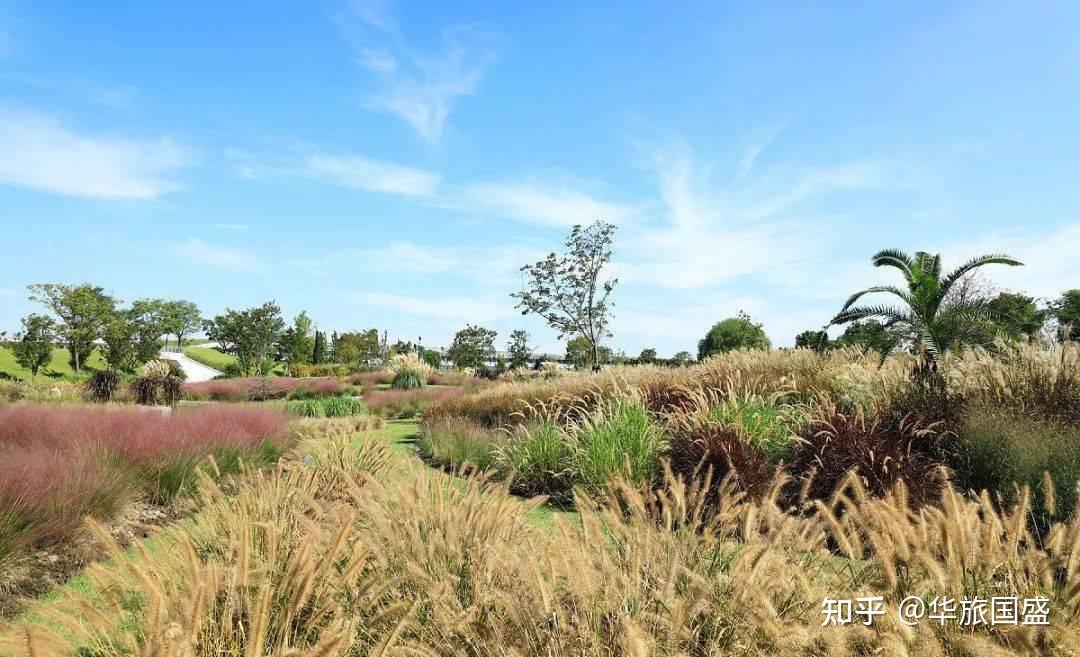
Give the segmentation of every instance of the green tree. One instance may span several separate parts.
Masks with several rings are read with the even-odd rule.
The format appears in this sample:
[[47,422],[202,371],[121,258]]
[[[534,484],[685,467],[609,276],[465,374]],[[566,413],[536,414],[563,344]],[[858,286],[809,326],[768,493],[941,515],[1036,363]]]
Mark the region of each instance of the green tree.
[[56,323],[51,317],[35,314],[31,314],[21,320],[23,330],[15,336],[15,341],[10,344],[17,364],[26,369],[30,370],[33,377],[37,376],[39,369],[50,362],[54,346]]
[[657,351],[653,348],[645,348],[639,353],[638,362],[642,364],[653,364],[657,362]]
[[843,332],[832,344],[837,347],[853,346],[862,349],[864,353],[873,352],[879,353],[883,359],[896,348],[903,338],[899,330],[887,327],[875,318],[861,321],[854,321],[848,324]]
[[163,332],[177,337],[177,346],[182,349],[182,341],[183,337],[199,330],[202,324],[201,315],[196,303],[184,300],[159,301],[161,327]]
[[612,352],[610,348],[603,346],[599,347],[595,361],[593,351],[593,343],[583,336],[577,336],[567,341],[565,359],[569,363],[578,369],[585,369],[599,364],[611,362]]
[[1039,309],[1033,297],[1022,294],[1011,292],[1002,292],[988,302],[989,309],[999,317],[996,323],[1000,331],[1013,340],[1029,339],[1040,334],[1048,316],[1048,310]]
[[365,331],[345,332],[340,334],[333,346],[335,356],[338,361],[356,368],[372,366],[380,360],[381,356],[379,332],[373,328]]
[[106,324],[103,334],[104,347],[102,353],[105,361],[110,369],[131,373],[135,371],[139,365],[136,344],[139,327],[128,312],[119,312]]
[[330,362],[330,356],[328,352],[328,345],[325,332],[320,331],[316,331],[311,351],[311,362],[314,364],[320,364]]
[[134,339],[135,359],[141,364],[157,358],[162,348],[161,336],[166,332],[163,326],[161,317],[162,301],[155,299],[141,299],[132,303],[132,307],[127,311],[132,320],[137,324]]
[[448,357],[455,366],[462,368],[467,367],[478,368],[484,366],[485,362],[495,358],[495,352],[494,341],[497,335],[495,331],[478,326],[468,325],[456,333],[448,350]]
[[532,351],[528,343],[530,338],[528,332],[522,329],[518,329],[511,332],[507,351],[509,358],[508,366],[512,369],[521,368],[527,366]]
[[240,371],[245,374],[254,374],[264,369],[278,343],[284,324],[279,307],[271,300],[259,306],[240,311],[229,309],[224,313],[204,322],[204,330],[211,339],[217,341],[223,349],[237,356]]
[[1050,307],[1050,311],[1059,324],[1064,339],[1080,341],[1080,289],[1071,289],[1063,293]]
[[691,360],[691,356],[690,352],[683,350],[685,351],[680,351],[675,354],[674,355],[671,360],[672,364],[679,366],[687,364]]
[[[883,356],[896,347],[902,339],[910,340],[920,358],[918,373],[926,372],[936,376],[940,357],[950,349],[966,344],[985,344],[994,337],[988,328],[998,317],[987,300],[980,298],[949,298],[950,290],[972,272],[988,264],[1023,265],[1019,261],[1005,254],[989,254],[974,258],[943,276],[940,255],[918,252],[913,256],[895,249],[879,251],[871,260],[875,267],[892,267],[900,271],[904,278],[904,288],[888,285],[874,286],[855,293],[847,301],[831,323],[842,324],[873,318],[883,319],[885,328],[899,329],[899,338],[884,351]],[[902,306],[876,305],[855,307],[855,303],[863,296],[875,293],[891,294],[902,302]]]
[[81,372],[82,364],[94,348],[94,341],[101,337],[104,327],[114,316],[116,301],[105,293],[103,288],[86,283],[77,285],[41,283],[28,286],[29,298],[46,306],[59,318],[60,322],[56,330],[57,336],[68,350],[71,365],[76,372]]
[[827,332],[822,330],[807,330],[802,332],[795,337],[795,347],[800,348],[807,348],[816,351],[823,351],[830,346],[830,342]]
[[527,279],[525,289],[510,296],[518,300],[517,308],[521,309],[523,315],[531,313],[541,316],[563,338],[569,336],[581,336],[590,342],[590,363],[595,367],[600,361],[599,352],[601,339],[612,335],[608,330],[611,310],[608,299],[618,281],[614,279],[600,282],[601,271],[611,260],[614,225],[599,221],[587,227],[574,225],[565,243],[566,251],[561,254],[551,253],[544,259],[521,268]]
[[724,353],[733,350],[742,348],[757,349],[769,349],[771,344],[763,329],[762,324],[756,323],[744,311],[739,311],[737,316],[723,320],[714,325],[698,345],[698,360],[702,360],[712,355]]
[[432,349],[424,349],[422,356],[424,362],[434,369],[439,369],[441,366],[441,355],[439,351]]
[[[320,340],[320,332],[313,333],[313,323],[307,313],[303,311],[294,318],[294,324],[281,333],[278,346],[279,359],[287,364],[291,370],[296,364],[313,362],[315,346]],[[325,351],[325,336],[321,336],[321,348]],[[325,358],[325,352],[319,356]]]

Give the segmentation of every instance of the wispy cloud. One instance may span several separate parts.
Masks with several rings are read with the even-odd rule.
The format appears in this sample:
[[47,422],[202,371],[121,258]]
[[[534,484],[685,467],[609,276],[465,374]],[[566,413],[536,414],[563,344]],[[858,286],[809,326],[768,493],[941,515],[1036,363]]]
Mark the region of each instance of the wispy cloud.
[[225,150],[226,157],[235,162],[242,177],[261,182],[276,182],[293,179],[315,180],[362,191],[418,197],[434,195],[441,178],[439,173],[376,159],[355,153],[335,152],[320,152],[308,146],[294,144],[283,154],[264,155],[234,148]]
[[358,292],[352,295],[355,301],[368,305],[386,308],[412,315],[437,319],[476,323],[497,321],[515,314],[511,304],[504,299],[483,297],[451,297],[441,296],[428,298],[377,292]]
[[881,185],[882,174],[874,163],[859,162],[814,168],[778,167],[748,178],[750,167],[744,164],[731,180],[717,179],[712,164],[700,162],[684,140],[677,138],[662,146],[639,145],[644,164],[655,173],[665,212],[659,220],[644,225],[623,243],[630,245],[621,256],[620,269],[627,280],[638,280],[670,288],[701,289],[741,276],[754,275],[765,277],[778,268],[792,267],[825,252],[824,247],[830,239],[825,230],[809,219],[814,214],[802,205],[836,191],[866,189]]
[[395,115],[410,125],[422,139],[430,143],[440,142],[448,117],[459,99],[476,93],[486,70],[496,59],[492,34],[475,26],[457,25],[444,29],[441,44],[433,49],[416,48],[410,45],[399,29],[387,4],[382,2],[354,2],[350,4],[353,20],[341,21],[356,49],[355,62],[374,76],[375,90],[362,103],[366,108]]
[[321,177],[346,187],[366,191],[415,196],[432,195],[440,179],[438,174],[414,168],[372,159],[358,155],[338,155],[318,154],[307,157],[303,165],[304,170],[314,177]]
[[190,162],[189,152],[169,139],[140,140],[109,136],[90,136],[78,134],[53,117],[23,110],[0,108],[0,141],[4,146],[0,151],[0,182],[71,196],[107,199],[149,199],[176,190],[181,186],[168,175]]
[[499,182],[482,182],[467,186],[460,195],[465,207],[480,208],[499,216],[549,226],[569,226],[577,224],[589,224],[599,220],[617,224],[623,223],[640,211],[633,205],[600,200],[589,194],[574,188],[545,183],[537,180],[511,180]]
[[183,259],[191,263],[223,270],[253,271],[264,268],[265,264],[261,258],[246,249],[207,242],[201,239],[192,237],[174,247],[175,253]]
[[315,257],[291,259],[288,264],[317,275],[328,276],[343,270],[353,273],[357,271],[384,272],[390,270],[398,272],[401,277],[443,274],[461,277],[505,288],[515,283],[519,266],[540,257],[541,249],[522,244],[488,245],[473,247],[454,247],[434,246],[402,241],[396,241],[381,246],[359,249],[346,249],[321,253]]

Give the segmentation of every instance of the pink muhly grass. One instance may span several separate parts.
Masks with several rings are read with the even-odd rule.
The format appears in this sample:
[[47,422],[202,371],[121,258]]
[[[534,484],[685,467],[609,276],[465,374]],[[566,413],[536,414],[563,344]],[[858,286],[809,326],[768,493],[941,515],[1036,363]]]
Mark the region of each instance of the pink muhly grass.
[[284,411],[241,405],[216,405],[193,409],[178,409],[168,416],[153,411],[82,406],[15,404],[0,407],[0,559],[10,550],[65,538],[78,528],[84,515],[101,518],[112,516],[136,489],[145,488],[154,500],[165,502],[193,482],[196,465],[209,454],[232,454],[230,470],[235,471],[236,456],[266,452],[263,447],[283,448],[287,441],[287,416]]
[[193,409],[178,409],[170,416],[145,410],[101,408],[82,406],[16,404],[0,408],[0,446],[41,446],[68,452],[86,448],[103,450],[136,461],[147,461],[169,453],[202,453],[219,446],[233,446],[243,449],[254,449],[267,440],[283,446],[286,439],[287,416],[283,411],[249,406],[210,406]]
[[254,377],[244,378],[220,379],[202,382],[185,384],[183,388],[183,396],[188,399],[222,401],[246,401],[254,394],[263,394],[264,390],[274,397],[282,397],[305,390],[312,396],[331,396],[341,393],[342,383],[336,379],[326,378]]

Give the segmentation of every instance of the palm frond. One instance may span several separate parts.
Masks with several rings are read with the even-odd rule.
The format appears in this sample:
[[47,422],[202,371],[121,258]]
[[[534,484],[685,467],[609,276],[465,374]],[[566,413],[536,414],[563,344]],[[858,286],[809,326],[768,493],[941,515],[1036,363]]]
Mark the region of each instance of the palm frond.
[[886,266],[891,266],[901,270],[905,277],[909,277],[914,267],[914,263],[911,257],[904,252],[898,249],[885,249],[875,254],[872,258],[872,263],[875,267]]
[[956,282],[966,274],[982,266],[992,264],[1001,264],[1011,266],[1023,266],[1022,262],[1004,253],[986,254],[973,258],[956,268],[945,277],[942,282],[942,289],[943,293],[948,291]]
[[855,293],[851,295],[842,307],[841,312],[845,311],[851,307],[858,299],[865,295],[875,293],[888,293],[893,294],[905,302],[911,304],[911,298],[909,294],[900,289],[895,286],[889,285],[881,285],[871,287]]
[[912,318],[909,314],[898,308],[878,305],[874,306],[851,308],[844,310],[839,313],[831,320],[830,325],[841,324],[873,317],[879,317],[894,323],[904,323],[911,322]]

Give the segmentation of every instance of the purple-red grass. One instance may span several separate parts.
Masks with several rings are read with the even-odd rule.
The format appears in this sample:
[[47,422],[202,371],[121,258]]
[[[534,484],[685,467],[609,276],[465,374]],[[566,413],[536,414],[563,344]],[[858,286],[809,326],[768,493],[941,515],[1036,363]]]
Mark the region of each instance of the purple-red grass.
[[342,383],[336,379],[326,378],[247,377],[245,378],[220,379],[203,382],[185,384],[183,390],[183,398],[195,400],[230,401],[246,401],[267,398],[282,398],[288,396],[332,396],[342,393]]
[[242,454],[279,453],[287,441],[287,415],[281,410],[235,405],[219,405],[176,411],[169,417],[153,411],[82,406],[15,404],[0,407],[0,558],[11,549],[63,539],[78,526],[83,516],[110,517],[139,487],[146,487],[154,499],[165,500],[192,482],[195,465],[210,454],[227,454],[231,464]]
[[377,390],[368,388],[364,389],[363,400],[372,413],[390,418],[412,417],[417,416],[431,403],[454,398],[464,394],[464,389],[457,387],[442,387],[438,388],[427,387],[411,390]]

